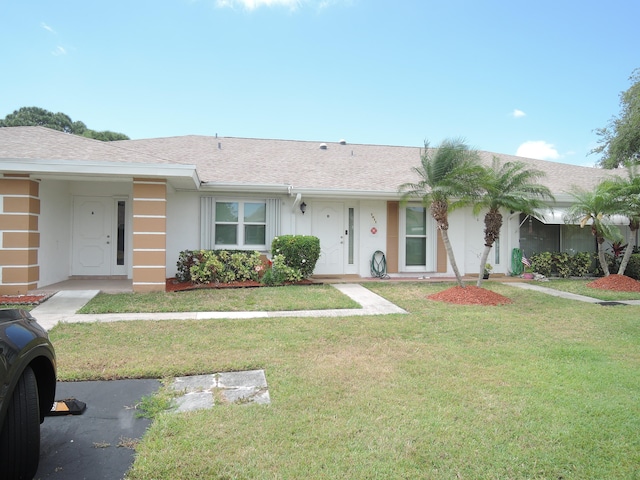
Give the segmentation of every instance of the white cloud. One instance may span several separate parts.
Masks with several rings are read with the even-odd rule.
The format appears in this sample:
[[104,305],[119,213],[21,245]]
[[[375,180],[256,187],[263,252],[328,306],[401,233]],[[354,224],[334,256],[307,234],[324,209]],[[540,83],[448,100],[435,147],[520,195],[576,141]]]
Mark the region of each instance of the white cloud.
[[65,48],[61,46],[57,46],[55,50],[51,52],[53,54],[51,55],[57,56],[66,55],[67,53],[67,52]]
[[292,10],[296,9],[301,5],[301,0],[216,0],[216,6],[223,8],[226,7],[232,8],[236,6],[242,7],[246,10],[252,11],[262,6],[269,7],[278,6],[287,7]]
[[57,33],[53,28],[46,24],[47,23],[42,22],[41,25],[41,27],[45,30],[49,31],[51,33],[55,34]]
[[526,141],[519,146],[515,155],[519,156],[543,160],[557,160],[561,158],[561,156],[555,148],[553,144],[550,144],[544,141]]
[[517,118],[521,118],[526,116],[526,113],[521,110],[515,108],[511,115],[512,117]]

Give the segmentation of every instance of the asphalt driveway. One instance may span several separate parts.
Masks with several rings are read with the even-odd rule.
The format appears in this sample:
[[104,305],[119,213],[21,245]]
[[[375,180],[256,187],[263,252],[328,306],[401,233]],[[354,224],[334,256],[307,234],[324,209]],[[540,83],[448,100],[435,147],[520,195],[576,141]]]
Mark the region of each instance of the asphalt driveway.
[[73,397],[87,404],[85,412],[81,415],[47,417],[41,427],[41,457],[36,479],[74,480],[121,480],[133,463],[134,455],[133,444],[141,439],[151,422],[147,419],[136,417],[135,405],[145,396],[152,394],[160,388],[159,380],[139,380],[96,381],[86,382],[59,382],[57,386],[56,399],[61,400]]

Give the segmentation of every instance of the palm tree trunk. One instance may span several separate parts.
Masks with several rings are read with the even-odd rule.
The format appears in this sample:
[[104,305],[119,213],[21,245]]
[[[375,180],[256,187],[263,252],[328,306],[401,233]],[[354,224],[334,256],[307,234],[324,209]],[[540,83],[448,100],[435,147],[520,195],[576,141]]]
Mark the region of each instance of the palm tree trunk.
[[484,268],[487,262],[488,257],[492,247],[492,245],[485,245],[485,247],[481,256],[480,263],[480,272],[478,276],[476,287],[481,287],[483,279],[483,276]]
[[484,220],[485,228],[484,232],[485,236],[485,248],[481,257],[480,266],[480,271],[477,282],[477,287],[481,287],[484,269],[487,261],[488,256],[492,247],[499,235],[503,220],[502,215],[498,208],[490,208],[488,212],[485,215]]
[[598,251],[598,257],[600,265],[603,271],[605,277],[609,276],[610,272],[609,271],[608,264],[605,257],[604,246],[604,237],[597,237]]
[[633,250],[635,246],[635,241],[638,228],[634,229],[630,228],[630,238],[624,254],[618,271],[618,275],[624,275],[626,268]]
[[458,285],[463,288],[465,287],[461,276],[456,263],[453,251],[448,235],[447,228],[440,228],[442,239],[447,253],[448,259],[451,265],[457,280]]

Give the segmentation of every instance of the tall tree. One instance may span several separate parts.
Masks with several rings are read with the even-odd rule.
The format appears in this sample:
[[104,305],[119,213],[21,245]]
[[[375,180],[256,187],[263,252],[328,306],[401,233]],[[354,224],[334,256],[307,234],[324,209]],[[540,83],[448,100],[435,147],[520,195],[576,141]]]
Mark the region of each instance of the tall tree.
[[104,141],[119,140],[127,140],[130,138],[124,134],[107,131],[100,132],[89,129],[82,121],[74,121],[67,115],[61,112],[55,113],[49,111],[38,107],[23,107],[10,114],[0,121],[0,127],[31,126],[40,126],[57,130],[66,133],[85,136],[86,137]]
[[600,138],[598,141],[599,145],[589,153],[601,154],[598,165],[610,169],[619,167],[628,163],[640,163],[640,68],[634,70],[629,79],[632,83],[631,87],[620,95],[621,112],[618,116],[611,119],[606,127],[594,130]]
[[501,209],[505,209],[523,213],[534,216],[538,216],[537,210],[547,206],[545,200],[555,200],[550,190],[537,182],[546,175],[543,171],[530,169],[522,162],[508,162],[501,164],[498,158],[494,157],[491,166],[485,168],[479,183],[481,188],[480,195],[474,202],[473,211],[476,216],[483,210],[487,209],[484,219],[485,228],[484,233],[484,248],[480,261],[480,272],[477,282],[477,287],[481,286],[483,278],[482,274],[492,247],[499,236],[503,220]]
[[591,231],[597,242],[599,264],[605,276],[610,274],[604,251],[604,243],[606,239],[615,242],[621,241],[622,237],[617,227],[610,223],[610,215],[620,212],[623,208],[622,201],[615,191],[608,182],[602,182],[593,190],[586,190],[574,187],[569,194],[573,197],[573,203],[567,212],[566,219],[570,221],[578,221],[582,229],[590,222]]
[[613,179],[604,181],[605,187],[611,190],[611,194],[619,199],[621,204],[621,210],[617,212],[628,217],[630,233],[628,242],[618,270],[619,276],[624,274],[633,250],[635,246],[637,233],[640,228],[640,178],[637,165],[629,165],[627,168],[627,178],[615,177]]
[[464,288],[464,283],[456,263],[453,249],[448,236],[448,213],[453,210],[469,203],[474,194],[474,189],[482,172],[478,153],[470,148],[462,139],[446,139],[435,149],[429,148],[429,143],[425,141],[425,148],[421,158],[421,165],[413,168],[419,179],[416,183],[406,183],[400,186],[399,190],[403,193],[402,200],[406,203],[411,196],[420,198],[424,207],[429,209],[440,233],[447,253],[448,259],[455,274],[458,285]]

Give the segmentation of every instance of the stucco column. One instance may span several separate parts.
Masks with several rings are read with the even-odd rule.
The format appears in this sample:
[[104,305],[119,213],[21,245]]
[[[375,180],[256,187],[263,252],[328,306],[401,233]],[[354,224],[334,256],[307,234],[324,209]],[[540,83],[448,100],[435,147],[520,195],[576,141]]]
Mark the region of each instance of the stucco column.
[[166,278],[166,194],[167,188],[165,180],[133,179],[133,292],[165,291]]
[[40,211],[39,184],[26,176],[18,175],[14,176],[6,175],[0,179],[0,294],[25,294],[30,290],[36,289],[39,278],[38,251],[40,240],[40,235],[38,231],[38,218]]

